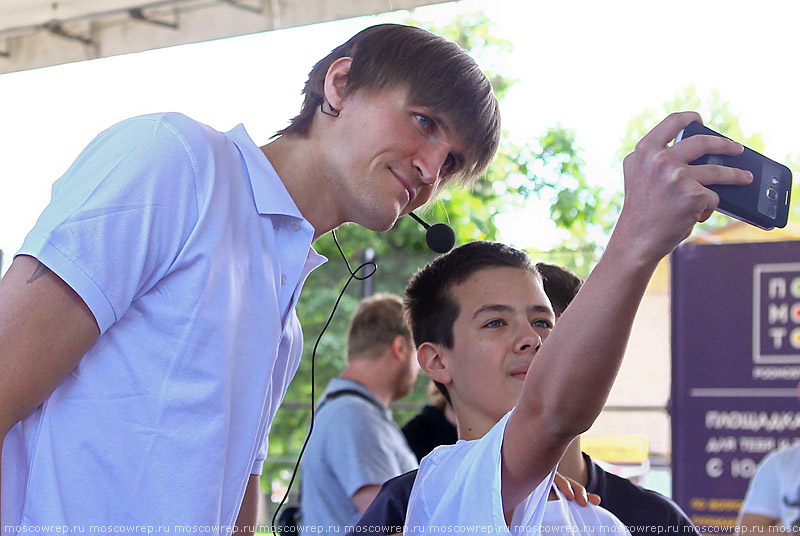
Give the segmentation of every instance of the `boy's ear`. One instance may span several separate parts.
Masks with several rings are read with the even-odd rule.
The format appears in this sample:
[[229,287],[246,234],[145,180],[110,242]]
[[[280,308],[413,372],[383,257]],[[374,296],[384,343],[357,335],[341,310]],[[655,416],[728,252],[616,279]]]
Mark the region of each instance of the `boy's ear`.
[[348,57],[342,57],[334,61],[329,68],[325,77],[323,89],[325,98],[330,106],[339,111],[347,93],[347,85],[352,58]]
[[426,342],[419,346],[417,350],[417,356],[421,369],[434,381],[447,385],[451,383],[451,377],[444,361],[440,347],[436,344]]

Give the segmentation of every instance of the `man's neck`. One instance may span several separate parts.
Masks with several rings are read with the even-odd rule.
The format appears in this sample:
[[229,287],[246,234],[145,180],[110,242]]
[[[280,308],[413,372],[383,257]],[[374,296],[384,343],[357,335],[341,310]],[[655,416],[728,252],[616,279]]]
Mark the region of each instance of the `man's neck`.
[[341,217],[335,210],[336,205],[330,183],[324,172],[325,167],[322,163],[322,149],[316,146],[311,137],[305,137],[295,134],[281,136],[268,144],[260,148],[270,162],[301,213],[315,229],[314,240],[339,226],[343,222]]
[[354,363],[350,363],[345,370],[339,376],[339,378],[354,381],[368,389],[383,406],[388,408],[389,404],[394,400],[395,392],[392,384],[386,381],[386,378],[381,376],[381,372],[376,370],[367,364],[359,363],[354,366]]

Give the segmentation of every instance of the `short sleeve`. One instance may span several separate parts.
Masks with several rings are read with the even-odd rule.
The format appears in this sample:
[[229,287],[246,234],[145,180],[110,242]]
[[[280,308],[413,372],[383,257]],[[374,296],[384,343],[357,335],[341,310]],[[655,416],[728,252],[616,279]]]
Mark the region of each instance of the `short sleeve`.
[[779,473],[780,469],[775,451],[765,457],[759,465],[755,475],[751,478],[742,508],[742,512],[767,516],[776,519],[781,519],[780,504],[780,490]]
[[263,467],[264,463],[268,456],[268,448],[269,442],[267,437],[263,442],[257,453],[250,472],[251,475],[261,475],[263,471]]
[[[381,485],[388,480],[404,472],[407,467],[400,467],[395,451],[392,433],[396,432],[385,419],[370,403],[360,400],[341,400],[349,404],[348,411],[339,411],[336,426],[336,440],[331,435],[331,440],[325,443],[325,457],[337,480],[350,498],[361,488],[368,485]],[[401,434],[395,433],[396,438],[402,439]]]
[[92,312],[102,333],[125,313],[131,302],[146,291],[167,274],[197,221],[198,205],[194,160],[188,144],[175,127],[161,116],[144,116],[122,122],[106,130],[91,142],[62,177],[53,186],[51,200],[28,235],[18,253],[35,257],[54,272],[79,294]]

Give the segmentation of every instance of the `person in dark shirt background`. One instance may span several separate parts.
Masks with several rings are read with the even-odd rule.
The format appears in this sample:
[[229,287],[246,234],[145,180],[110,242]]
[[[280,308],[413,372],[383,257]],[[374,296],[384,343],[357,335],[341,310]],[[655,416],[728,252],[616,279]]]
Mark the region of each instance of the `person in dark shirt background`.
[[419,462],[437,446],[455,444],[458,438],[455,415],[444,396],[439,391],[431,381],[427,392],[430,403],[423,407],[421,411],[402,427],[402,432]]

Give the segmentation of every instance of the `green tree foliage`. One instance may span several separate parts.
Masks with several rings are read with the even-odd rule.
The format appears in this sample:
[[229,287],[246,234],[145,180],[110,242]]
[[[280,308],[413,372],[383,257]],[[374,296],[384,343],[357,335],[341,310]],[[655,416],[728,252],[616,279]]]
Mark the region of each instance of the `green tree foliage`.
[[[621,141],[621,147],[618,153],[620,163],[627,154],[634,150],[636,143],[665,117],[672,112],[693,110],[700,113],[705,125],[759,152],[764,152],[764,142],[760,133],[745,134],[733,107],[721,94],[718,90],[711,90],[707,96],[700,96],[695,86],[691,85],[677,91],[673,97],[660,108],[646,110],[629,121],[625,134]],[[715,212],[708,221],[695,227],[697,233],[729,224],[732,220],[726,216]]]
[[[550,218],[559,228],[567,231],[567,238],[563,239],[557,247],[548,251],[532,250],[528,252],[535,258],[564,266],[581,276],[586,276],[597,261],[602,251],[600,244],[605,242],[613,226],[620,209],[622,197],[621,192],[607,190],[590,182],[584,172],[585,163],[577,146],[573,130],[556,125],[537,140],[539,146],[523,148],[519,153],[520,172],[529,179],[521,185],[523,196],[526,200],[531,194],[547,200],[550,206]],[[510,173],[510,182],[516,178],[516,173]]]
[[[574,131],[557,124],[531,144],[516,145],[504,134],[493,164],[472,192],[458,194],[465,204],[449,202],[445,204],[451,212],[461,209],[461,217],[450,220],[459,225],[464,225],[477,238],[481,233],[472,227],[477,220],[469,220],[463,216],[463,208],[469,207],[470,211],[483,209],[489,217],[491,235],[496,233],[493,217],[502,211],[520,207],[533,197],[546,200],[550,207],[550,217],[558,227],[568,232],[569,238],[564,240],[552,251],[530,251],[534,258],[544,259],[561,264],[581,275],[587,275],[601,254],[600,243],[604,243],[619,213],[622,197],[620,192],[609,192],[589,182],[583,171],[585,163],[577,146]],[[516,80],[504,75],[507,55],[513,48],[511,43],[493,34],[492,25],[482,11],[459,16],[447,26],[439,28],[422,24],[427,28],[458,43],[475,57],[491,81],[500,100]]]
[[708,95],[700,96],[694,84],[677,90],[675,95],[659,108],[648,109],[630,120],[623,137],[618,155],[620,163],[627,154],[633,151],[637,142],[670,113],[684,111],[697,111],[703,119],[705,125],[759,152],[764,152],[764,144],[761,134],[755,133],[746,136],[741,127],[740,122],[731,103],[724,99],[718,89],[711,90]]

